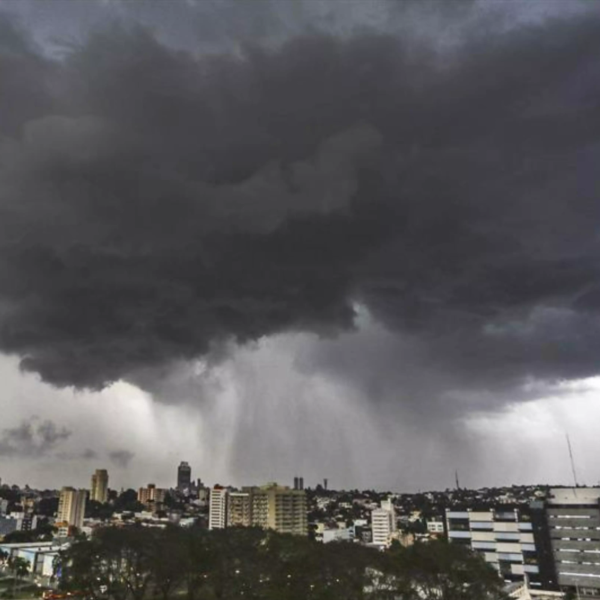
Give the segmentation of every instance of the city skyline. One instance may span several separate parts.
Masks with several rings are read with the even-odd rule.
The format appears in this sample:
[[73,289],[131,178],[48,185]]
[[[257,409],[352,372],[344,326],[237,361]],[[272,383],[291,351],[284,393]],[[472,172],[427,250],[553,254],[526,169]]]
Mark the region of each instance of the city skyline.
[[356,486],[342,487],[330,487],[329,478],[305,482],[302,476],[287,476],[277,479],[263,480],[259,483],[251,478],[246,478],[242,483],[220,479],[213,481],[207,481],[200,478],[192,479],[188,486],[180,486],[180,469],[183,464],[191,468],[189,461],[182,461],[178,466],[174,465],[171,480],[166,480],[159,483],[140,483],[136,480],[128,481],[118,487],[108,486],[109,472],[105,469],[95,469],[88,478],[91,483],[79,485],[68,478],[60,478],[51,486],[38,486],[7,479],[0,474],[0,486],[16,486],[21,489],[28,487],[33,490],[52,490],[71,489],[88,491],[88,500],[95,500],[95,480],[99,472],[104,474],[106,487],[104,487],[105,500],[97,500],[102,503],[108,501],[108,492],[120,493],[126,490],[132,490],[143,496],[142,503],[155,499],[155,492],[159,493],[161,498],[168,492],[186,495],[195,493],[200,489],[212,490],[214,488],[226,491],[232,490],[237,491],[275,484],[290,490],[319,490],[336,492],[353,491],[366,491],[371,490],[377,493],[406,494],[433,493],[461,490],[473,491],[489,489],[504,489],[541,486],[549,488],[600,487],[600,482],[564,481],[532,481],[519,484],[512,482],[499,483],[495,485],[475,487],[461,486],[457,470],[453,474],[453,485],[414,490],[389,488],[372,488]]
[[452,488],[457,470],[465,488],[533,482],[574,483],[566,436],[570,437],[579,483],[599,484],[600,304],[598,135],[600,119],[597,103],[600,16],[588,2],[491,2],[346,1],[343,9],[329,1],[237,1],[125,2],[4,0],[0,9],[0,61],[6,74],[0,101],[0,477],[23,485],[88,487],[95,468],[109,469],[111,488],[172,487],[175,465],[189,460],[193,476],[224,485],[289,480],[300,474],[308,486],[329,479],[332,487],[408,491]]

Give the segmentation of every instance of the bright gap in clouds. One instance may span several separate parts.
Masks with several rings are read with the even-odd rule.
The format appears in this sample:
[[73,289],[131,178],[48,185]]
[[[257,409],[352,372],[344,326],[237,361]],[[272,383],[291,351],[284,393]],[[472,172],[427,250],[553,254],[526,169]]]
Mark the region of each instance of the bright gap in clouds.
[[545,397],[533,401],[510,404],[501,412],[489,414],[483,413],[472,415],[465,420],[466,427],[478,440],[483,462],[491,465],[489,472],[473,485],[497,485],[494,471],[512,469],[514,483],[574,484],[566,436],[569,435],[573,452],[578,484],[596,485],[600,484],[600,469],[596,458],[600,450],[600,438],[597,433],[597,425],[600,421],[600,376],[557,384]]

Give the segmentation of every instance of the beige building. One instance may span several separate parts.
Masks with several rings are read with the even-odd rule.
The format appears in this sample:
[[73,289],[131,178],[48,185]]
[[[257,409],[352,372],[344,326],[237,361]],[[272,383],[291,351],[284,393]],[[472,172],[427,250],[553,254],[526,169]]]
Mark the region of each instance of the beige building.
[[230,492],[228,496],[227,527],[243,526],[247,527],[252,525],[252,495],[250,491],[245,491],[241,492]]
[[150,483],[144,488],[139,488],[138,493],[138,501],[146,506],[150,504],[155,505],[164,503],[166,495],[166,489],[157,488],[154,483]]
[[108,499],[108,474],[106,469],[97,469],[91,479],[91,485],[90,500],[96,501],[102,503],[106,503]]
[[307,508],[306,491],[302,490],[293,490],[287,487],[272,483],[252,490],[252,524],[267,529],[272,529],[282,533],[289,533],[299,535],[308,535]]
[[77,490],[71,487],[63,487],[60,494],[57,518],[57,522],[62,523],[68,523],[68,525],[81,529],[83,525],[87,496],[87,490]]

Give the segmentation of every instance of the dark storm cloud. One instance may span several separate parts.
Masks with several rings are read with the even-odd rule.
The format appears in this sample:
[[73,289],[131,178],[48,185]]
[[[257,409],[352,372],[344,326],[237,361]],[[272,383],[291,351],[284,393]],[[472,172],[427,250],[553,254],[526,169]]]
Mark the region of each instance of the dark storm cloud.
[[73,432],[64,427],[58,427],[54,422],[47,420],[40,422],[34,416],[31,420],[22,422],[19,426],[0,431],[0,456],[13,457],[30,457],[39,458],[51,452],[63,441],[69,438]]
[[90,448],[86,448],[83,452],[63,452],[57,453],[52,457],[55,459],[57,458],[62,460],[77,461],[81,461],[96,460],[98,457],[98,453]]
[[128,450],[116,450],[108,453],[110,461],[118,467],[122,468],[126,468],[134,457],[135,455],[134,453]]
[[[91,37],[59,62],[41,58],[15,32],[0,59],[7,76],[0,125],[0,348],[22,357],[22,365],[53,384],[98,387],[119,378],[142,379],[154,370],[201,356],[231,340],[241,343],[280,331],[314,331],[328,335],[353,327],[355,303],[360,303],[439,374],[461,387],[515,384],[527,377],[550,379],[586,376],[598,372],[599,324],[598,202],[600,17],[591,15],[551,20],[537,26],[471,33],[458,48],[442,55],[424,41],[388,35],[302,36],[273,49],[249,44],[239,54],[198,57],[165,47],[143,28],[112,28]],[[324,357],[323,365],[335,370],[337,357]]]

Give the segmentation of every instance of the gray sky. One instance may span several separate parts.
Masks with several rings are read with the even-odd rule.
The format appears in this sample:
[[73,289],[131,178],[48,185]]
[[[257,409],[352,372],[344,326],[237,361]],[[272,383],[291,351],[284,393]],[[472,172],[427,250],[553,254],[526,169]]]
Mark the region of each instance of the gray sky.
[[0,477],[34,485],[85,484],[93,468],[109,467],[112,485],[173,484],[177,462],[188,459],[196,475],[210,482],[245,484],[302,475],[312,484],[328,476],[333,486],[414,489],[450,487],[456,467],[465,486],[570,480],[565,434],[570,431],[581,479],[597,484],[600,474],[591,457],[600,449],[594,426],[600,415],[599,353],[598,172],[600,19],[587,3],[541,2],[238,2],[7,1],[0,16],[0,273],[0,415]]

